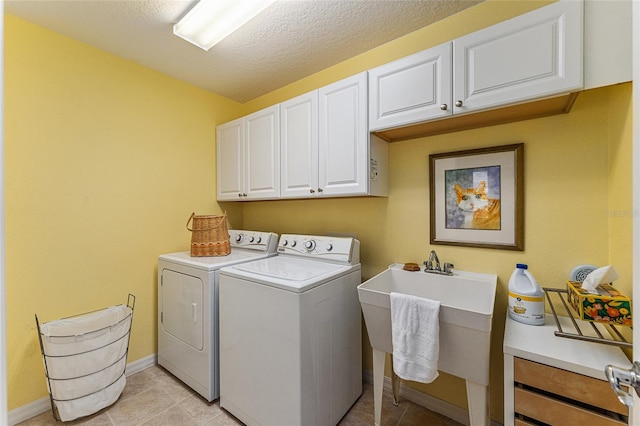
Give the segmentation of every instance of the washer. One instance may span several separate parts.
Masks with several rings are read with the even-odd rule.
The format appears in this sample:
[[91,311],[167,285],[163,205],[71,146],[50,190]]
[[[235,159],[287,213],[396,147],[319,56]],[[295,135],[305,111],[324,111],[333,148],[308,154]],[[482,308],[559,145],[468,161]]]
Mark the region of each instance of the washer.
[[219,270],[223,267],[238,263],[251,261],[276,255],[277,235],[272,233],[238,230],[230,230],[231,253],[227,256],[213,257],[191,257],[189,251],[160,255],[158,264],[158,363],[209,401],[219,398],[219,357],[218,292]]
[[361,283],[361,267],[359,261],[359,241],[353,238],[282,234],[278,246],[278,256],[223,268],[220,272],[220,405],[247,425],[336,425],[362,393],[361,314],[356,287]]

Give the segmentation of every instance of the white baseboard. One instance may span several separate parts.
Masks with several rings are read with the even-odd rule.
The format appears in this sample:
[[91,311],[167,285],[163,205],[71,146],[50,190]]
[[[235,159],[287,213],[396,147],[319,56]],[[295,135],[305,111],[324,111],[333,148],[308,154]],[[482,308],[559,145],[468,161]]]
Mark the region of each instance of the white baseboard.
[[[9,425],[14,425],[34,417],[51,410],[51,403],[49,397],[45,397],[10,411],[9,410],[8,417]],[[125,375],[128,376],[136,373],[154,365],[157,363],[157,354],[151,354],[151,355],[127,364],[125,371]]]
[[[440,414],[466,426],[470,425],[469,415],[468,411],[455,405],[416,390],[408,386],[401,382],[399,393],[401,397],[416,404],[424,407],[432,411]],[[368,383],[373,383],[373,374],[372,370],[363,370],[363,380]],[[383,387],[385,391],[392,393],[391,379],[385,376]],[[499,422],[491,421],[491,426],[502,426]]]
[[144,370],[157,364],[157,354],[154,353],[148,356],[132,362],[127,364],[125,371],[125,375],[128,376]]

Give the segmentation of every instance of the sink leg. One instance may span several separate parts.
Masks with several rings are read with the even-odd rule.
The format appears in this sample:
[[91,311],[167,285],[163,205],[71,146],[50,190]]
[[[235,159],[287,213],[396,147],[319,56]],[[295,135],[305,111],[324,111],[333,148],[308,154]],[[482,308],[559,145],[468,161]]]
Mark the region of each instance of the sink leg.
[[470,422],[470,426],[488,426],[490,423],[489,398],[489,387],[480,385],[476,383],[467,380],[466,385]]
[[374,407],[374,416],[375,426],[380,426],[381,422],[382,398],[383,394],[384,374],[385,361],[386,353],[379,350],[373,349],[373,365],[374,369],[373,374]]
[[392,390],[393,402],[394,406],[398,406],[399,404],[399,396],[400,378],[398,377],[393,369],[393,354],[391,354],[392,375],[391,379],[392,383]]

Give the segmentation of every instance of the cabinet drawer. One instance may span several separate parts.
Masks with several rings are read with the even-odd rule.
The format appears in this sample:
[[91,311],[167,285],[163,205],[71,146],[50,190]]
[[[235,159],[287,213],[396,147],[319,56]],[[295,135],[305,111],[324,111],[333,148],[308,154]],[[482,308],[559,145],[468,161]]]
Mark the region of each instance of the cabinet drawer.
[[628,412],[627,407],[621,404],[606,381],[563,370],[519,358],[514,358],[514,374],[515,382],[520,383],[567,398],[627,416]]
[[580,425],[618,426],[627,424],[625,422],[573,405],[530,391],[519,388],[515,388],[514,396],[515,398],[515,411],[519,414],[552,425],[561,425],[568,424],[566,419],[571,419],[571,424]]

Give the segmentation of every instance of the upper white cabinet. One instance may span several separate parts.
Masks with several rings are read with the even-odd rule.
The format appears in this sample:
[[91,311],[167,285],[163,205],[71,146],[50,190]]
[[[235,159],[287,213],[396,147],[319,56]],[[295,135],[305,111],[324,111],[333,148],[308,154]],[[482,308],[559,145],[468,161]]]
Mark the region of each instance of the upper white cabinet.
[[373,69],[369,71],[369,129],[372,131],[435,118],[445,117],[451,115],[452,63],[451,43],[446,43]]
[[367,122],[367,72],[356,75],[217,127],[218,179],[218,201],[240,201],[288,198],[305,198],[373,195],[386,196],[388,192],[387,170],[388,150],[387,143],[378,137],[369,133]]
[[226,201],[276,199],[280,194],[280,127],[279,104],[217,127],[217,169],[218,201]]
[[241,118],[218,126],[216,139],[217,149],[217,199],[221,201],[242,199],[244,193],[246,192],[244,188],[244,176],[245,164],[243,154],[244,150],[243,123],[243,119]]
[[566,0],[557,2],[512,19],[465,36],[453,41],[453,91],[454,113],[463,113],[579,90],[583,85],[583,1]]
[[575,91],[583,88],[583,5],[582,1],[562,0],[531,12],[369,71],[370,75],[370,131],[390,129],[441,118],[497,108]]
[[318,162],[319,184],[318,191],[325,196],[331,196],[353,194],[366,194],[368,190],[368,175],[369,159],[368,150],[369,134],[367,124],[367,76],[365,72],[324,87],[319,90],[319,149]]
[[367,73],[361,73],[282,103],[281,108],[281,198],[329,197],[367,195],[387,195],[386,176],[387,148],[385,142],[369,134],[367,124]]
[[584,27],[584,89],[588,89],[632,81],[633,36],[632,31],[632,0],[621,1],[617,0],[586,0],[584,4]]
[[311,92],[281,103],[281,197],[286,198],[297,198],[314,196],[318,190],[318,141],[319,137],[318,126],[318,90]]

